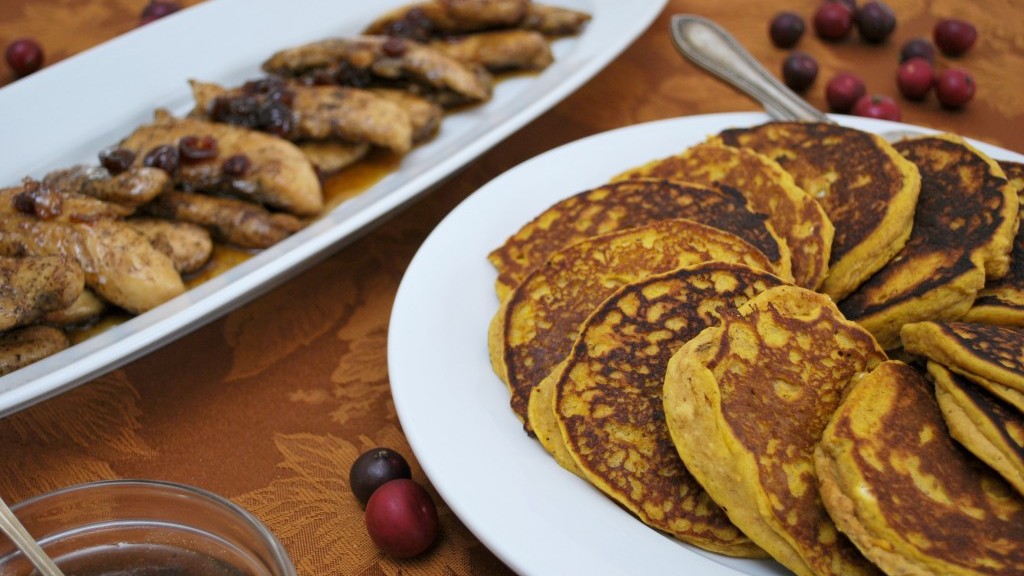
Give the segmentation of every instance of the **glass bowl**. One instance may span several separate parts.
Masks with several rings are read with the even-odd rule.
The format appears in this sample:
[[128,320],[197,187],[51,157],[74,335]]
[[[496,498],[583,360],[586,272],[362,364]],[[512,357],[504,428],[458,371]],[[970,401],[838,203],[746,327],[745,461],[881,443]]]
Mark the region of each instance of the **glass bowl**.
[[[168,482],[144,480],[116,480],[89,483],[73,486],[35,497],[12,506],[15,514],[67,576],[295,576],[296,572],[286,552],[271,532],[247,511],[219,496],[197,488]],[[7,538],[0,537],[0,573],[4,576],[28,576],[34,572],[30,563]]]

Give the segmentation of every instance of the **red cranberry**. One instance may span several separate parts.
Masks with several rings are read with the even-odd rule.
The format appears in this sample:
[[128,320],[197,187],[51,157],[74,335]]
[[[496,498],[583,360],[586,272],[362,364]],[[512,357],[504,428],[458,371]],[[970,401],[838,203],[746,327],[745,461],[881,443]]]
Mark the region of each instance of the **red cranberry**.
[[822,4],[815,12],[813,22],[815,30],[819,37],[831,41],[838,41],[847,37],[853,26],[853,11],[845,4],[835,1],[829,1]]
[[388,448],[375,448],[360,455],[351,466],[349,476],[350,488],[359,501],[365,505],[376,490],[388,481],[400,478],[411,479],[411,472],[408,462],[397,452]]
[[863,80],[854,74],[846,72],[842,72],[835,75],[826,86],[826,99],[831,111],[841,113],[849,113],[858,99],[866,93],[866,86]]
[[143,159],[143,165],[150,167],[154,167],[162,169],[169,174],[173,174],[177,169],[179,165],[179,151],[176,146],[166,145],[160,145],[148,152]]
[[918,57],[926,59],[930,63],[934,64],[935,56],[934,47],[928,39],[920,38],[914,38],[905,42],[901,48],[900,55],[900,62],[902,63],[912,58]]
[[977,38],[977,30],[973,25],[965,21],[956,19],[944,19],[936,23],[933,30],[933,38],[937,47],[947,56],[959,56],[967,52],[973,45]]
[[949,68],[940,73],[936,79],[935,84],[936,96],[943,107],[950,109],[960,108],[973,98],[976,86],[971,75],[965,70],[961,68]]
[[370,538],[385,553],[397,558],[409,558],[425,552],[436,539],[439,523],[436,508],[432,499],[425,489],[414,481],[409,479],[400,478],[384,483],[372,493],[366,506],[365,521]]
[[251,167],[251,162],[247,156],[243,154],[235,154],[225,159],[221,167],[221,171],[225,176],[237,178],[245,176]]
[[407,50],[406,42],[402,39],[397,37],[389,37],[382,43],[381,48],[384,55],[388,57],[395,58],[401,57]]
[[920,100],[925,98],[932,88],[934,80],[934,73],[931,63],[924,58],[916,57],[908,60],[900,65],[897,75],[897,85],[900,92],[904,97],[913,100]]
[[880,1],[872,0],[860,7],[856,14],[856,24],[861,38],[870,43],[882,43],[890,36],[896,26],[896,18],[891,8]]
[[100,164],[112,175],[117,175],[127,170],[135,162],[136,154],[129,150],[115,146],[104,149],[99,152],[98,156]]
[[211,159],[217,156],[218,150],[216,139],[209,135],[201,136],[189,135],[181,138],[178,145],[181,161],[191,163]]
[[855,104],[852,111],[854,115],[865,117],[876,118],[888,120],[899,121],[901,116],[899,108],[895,101],[887,95],[875,94],[862,96]]
[[805,90],[815,81],[818,71],[818,63],[809,55],[800,51],[794,51],[784,60],[782,70],[783,77],[785,84],[795,91],[800,92]]
[[178,11],[181,7],[175,2],[167,1],[153,0],[144,8],[141,14],[139,25],[144,25]]
[[28,75],[37,71],[42,67],[44,60],[44,53],[39,43],[33,39],[29,38],[21,38],[13,41],[6,47],[5,56],[8,64],[16,76],[23,77]]
[[777,47],[782,48],[790,48],[797,44],[805,30],[805,24],[803,18],[797,14],[792,12],[780,12],[774,16],[770,25],[769,32],[772,43]]

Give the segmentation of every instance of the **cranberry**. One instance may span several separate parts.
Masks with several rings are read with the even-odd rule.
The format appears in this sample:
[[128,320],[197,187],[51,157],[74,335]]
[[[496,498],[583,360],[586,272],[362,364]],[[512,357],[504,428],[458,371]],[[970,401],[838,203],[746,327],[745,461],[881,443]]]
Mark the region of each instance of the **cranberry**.
[[933,38],[936,45],[946,56],[959,56],[967,52],[973,45],[977,38],[977,30],[973,25],[965,21],[956,19],[943,19],[936,23],[933,30]]
[[212,159],[218,155],[218,149],[216,139],[209,135],[201,136],[189,135],[181,138],[178,145],[181,161],[189,163]]
[[790,48],[797,44],[805,30],[805,23],[802,17],[795,13],[791,12],[780,12],[773,17],[769,28],[769,32],[772,43],[779,48]]
[[842,113],[849,113],[858,99],[866,93],[866,85],[860,77],[848,72],[840,72],[833,77],[826,86],[826,99],[831,111]]
[[150,167],[154,167],[162,169],[169,174],[173,174],[177,170],[179,163],[179,151],[176,146],[166,145],[160,145],[148,152],[143,159],[143,165]]
[[388,481],[400,478],[411,479],[411,471],[408,463],[399,453],[388,448],[375,448],[360,455],[354,462],[350,470],[349,477],[350,487],[356,497],[365,506],[375,490]]
[[936,96],[943,107],[950,109],[956,109],[961,107],[971,100],[974,95],[976,86],[971,75],[965,70],[961,68],[949,68],[940,73],[936,79],[935,84]]
[[137,155],[133,152],[124,148],[114,147],[110,147],[100,151],[98,155],[100,164],[112,175],[116,175],[125,172],[134,162]]
[[434,25],[422,7],[417,6],[407,11],[403,17],[387,25],[382,33],[385,35],[412,39],[421,42],[427,42],[433,34],[434,29]]
[[381,44],[381,51],[385,56],[393,58],[398,58],[404,55],[408,49],[406,43],[403,39],[396,37],[389,37]]
[[856,13],[856,24],[861,38],[870,43],[882,43],[890,36],[896,26],[896,18],[891,8],[880,1],[872,0],[863,5]]
[[400,478],[385,483],[374,491],[366,506],[365,521],[370,538],[382,551],[396,558],[407,558],[415,556],[427,550],[436,539],[439,523],[435,504],[425,489],[413,480]]
[[925,98],[932,88],[934,80],[934,73],[931,63],[924,58],[916,57],[908,60],[900,65],[897,75],[897,85],[900,92],[904,97],[913,100],[920,100]]
[[855,104],[852,111],[854,115],[865,117],[876,118],[888,120],[899,121],[901,116],[899,108],[895,101],[887,95],[875,94],[862,96]]
[[813,22],[815,30],[819,37],[831,41],[838,41],[847,37],[853,26],[854,12],[845,4],[835,1],[829,1],[822,4],[815,12]]
[[139,25],[144,25],[178,11],[180,7],[176,2],[153,0],[144,8],[141,14]]
[[23,77],[28,75],[37,71],[42,67],[44,60],[43,50],[38,42],[30,38],[21,38],[13,41],[6,47],[5,56],[8,64],[17,77]]
[[794,90],[800,92],[805,90],[815,81],[818,71],[818,63],[809,55],[800,51],[794,51],[784,60],[782,70],[783,77],[785,84]]
[[914,38],[905,42],[901,48],[900,55],[900,62],[902,63],[912,58],[918,57],[926,59],[930,63],[934,64],[935,56],[934,47],[928,39],[920,38]]
[[275,100],[266,100],[261,104],[258,114],[259,129],[278,136],[285,137],[290,134],[294,126],[294,121],[291,108],[282,102]]
[[234,177],[244,177],[251,167],[251,162],[248,157],[243,154],[235,154],[225,159],[221,167],[221,171],[225,176]]

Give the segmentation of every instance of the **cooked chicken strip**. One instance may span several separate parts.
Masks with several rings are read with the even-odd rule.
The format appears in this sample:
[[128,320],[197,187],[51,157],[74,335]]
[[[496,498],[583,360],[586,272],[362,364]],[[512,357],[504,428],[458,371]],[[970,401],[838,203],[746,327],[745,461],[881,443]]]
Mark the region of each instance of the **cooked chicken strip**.
[[261,130],[267,129],[262,120],[270,107],[277,107],[280,116],[290,115],[290,120],[281,123],[269,131],[292,141],[338,139],[354,143],[368,143],[402,153],[408,152],[412,145],[412,124],[407,112],[394,103],[366,90],[340,86],[308,86],[295,83],[286,83],[278,79],[265,79],[229,89],[212,83],[190,81],[196,106],[190,116]]
[[[225,124],[190,118],[176,118],[163,111],[158,111],[154,122],[140,127],[120,143],[121,147],[135,153],[137,165],[151,164],[170,169],[173,181],[180,187],[191,190],[220,192],[244,196],[264,204],[301,215],[316,215],[323,207],[322,189],[312,164],[293,143],[269,134]],[[177,161],[180,141],[193,138],[199,151],[208,150],[213,158],[189,160],[183,153]],[[174,158],[168,166],[162,155]]]
[[5,375],[67,348],[71,344],[62,330],[48,326],[37,325],[16,329],[0,335],[0,375]]
[[519,27],[537,31],[547,36],[565,36],[579,34],[584,26],[591,20],[591,14],[566,8],[535,3],[531,3],[528,9],[526,17],[519,23]]
[[78,165],[49,173],[43,179],[43,186],[57,192],[81,194],[132,208],[147,202],[169,187],[170,179],[167,173],[161,169],[141,166],[131,168],[115,176],[101,166],[92,166]]
[[85,274],[85,283],[108,301],[132,313],[144,312],[184,292],[184,284],[169,258],[158,251],[137,232],[120,220],[99,220],[84,223],[50,221],[14,213],[0,218],[0,254],[11,256],[61,255],[77,261]]
[[287,49],[276,53],[263,64],[263,70],[272,74],[297,79],[308,84],[336,84],[361,88],[384,87],[401,88],[430,99],[446,107],[483,101],[490,98],[494,79],[485,69],[465,64],[427,46],[411,40],[380,36],[361,36],[357,38],[334,38]]
[[499,72],[511,70],[540,70],[551,64],[553,57],[547,38],[541,33],[529,30],[514,29],[508,30],[490,31],[436,39],[429,42],[431,46],[458,60],[485,67],[492,72]]
[[42,318],[43,322],[63,326],[68,326],[85,323],[98,317],[106,310],[106,302],[89,289],[84,289],[73,303],[65,308],[47,313]]
[[39,181],[27,179],[18,187],[0,189],[0,214],[19,214],[28,215],[43,219],[64,222],[85,222],[103,219],[114,219],[130,214],[133,208],[100,200],[92,197],[74,193],[62,193],[43,186]]
[[84,288],[84,273],[75,261],[62,256],[34,256],[25,258],[0,257],[0,331],[32,323],[48,312],[64,308],[72,304]]
[[412,138],[414,143],[422,142],[436,134],[444,117],[444,109],[434,102],[403,90],[382,88],[372,89],[375,94],[390,100],[405,110],[410,117],[413,131]]
[[335,140],[323,140],[321,141],[298,142],[297,144],[302,151],[324,176],[328,176],[356,163],[367,155],[370,150],[370,144],[356,144]]
[[385,13],[368,26],[364,33],[374,35],[387,35],[404,37],[422,41],[433,36],[470,32],[488,29],[513,27],[527,15],[529,0],[434,0],[411,4]]
[[155,248],[169,257],[177,271],[182,274],[188,274],[199,270],[208,262],[213,252],[213,244],[210,233],[203,227],[188,222],[151,218],[134,218],[124,221],[131,227],[147,239]]
[[289,214],[270,212],[255,204],[241,200],[173,191],[162,195],[145,207],[146,211],[154,216],[193,223],[208,229],[214,236],[227,242],[243,248],[267,248],[302,228],[302,221]]

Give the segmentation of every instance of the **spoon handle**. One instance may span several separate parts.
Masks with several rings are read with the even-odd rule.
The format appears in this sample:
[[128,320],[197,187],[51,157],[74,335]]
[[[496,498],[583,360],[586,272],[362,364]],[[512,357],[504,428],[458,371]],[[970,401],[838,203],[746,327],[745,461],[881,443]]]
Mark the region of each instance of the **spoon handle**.
[[690,60],[758,101],[772,117],[778,120],[789,120],[831,122],[826,115],[812,106],[786,86],[764,68],[732,35],[715,23],[702,17],[686,14],[672,15],[670,27],[675,46]]
[[0,530],[8,536],[22,553],[29,559],[42,576],[64,576],[62,572],[28,532],[4,501],[0,498]]

